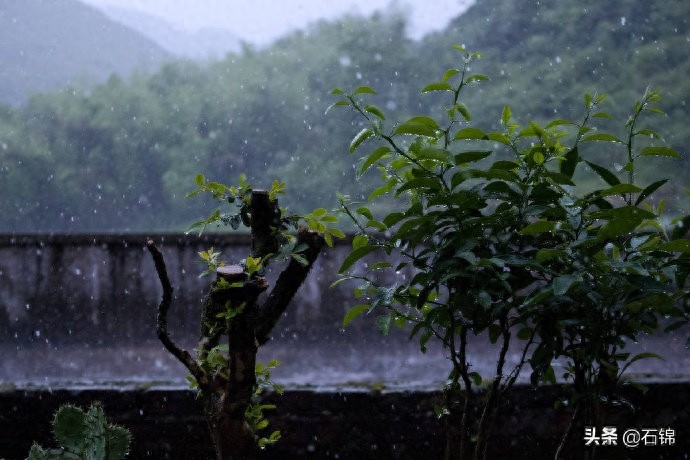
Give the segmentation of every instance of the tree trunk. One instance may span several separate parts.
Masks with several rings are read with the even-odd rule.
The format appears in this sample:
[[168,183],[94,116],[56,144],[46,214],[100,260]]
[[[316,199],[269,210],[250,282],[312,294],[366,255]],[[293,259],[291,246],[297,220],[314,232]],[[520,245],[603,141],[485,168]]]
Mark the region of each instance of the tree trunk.
[[208,389],[201,387],[205,413],[213,441],[216,447],[217,460],[245,460],[255,458],[258,451],[254,434],[245,419],[245,413],[250,404],[256,382],[255,370],[258,347],[254,332],[258,297],[267,287],[266,280],[262,278],[248,279],[241,266],[229,266],[218,269],[218,277],[230,283],[231,287],[222,289],[213,289],[207,298],[202,315],[202,331],[198,351],[200,361],[208,360],[213,348],[220,344],[221,335],[226,335],[228,340],[227,360],[224,366],[206,369],[211,372]]
[[[245,415],[252,402],[256,383],[256,356],[259,345],[269,340],[271,332],[310,270],[325,243],[323,236],[307,229],[299,229],[297,243],[306,245],[301,263],[293,259],[279,277],[276,285],[262,306],[257,305],[258,296],[268,288],[267,280],[255,273],[250,277],[240,265],[223,266],[217,269],[217,279],[203,303],[201,318],[201,330],[196,359],[172,340],[167,331],[167,316],[172,299],[172,289],[162,255],[150,239],[146,245],[152,256],[163,290],[163,297],[158,308],[157,335],[168,351],[186,366],[196,381],[218,460],[251,460],[256,458],[259,450],[252,427],[247,423]],[[276,230],[280,223],[280,211],[277,203],[264,191],[253,191],[249,210],[243,210],[251,224],[252,244],[252,256],[265,262],[280,251],[281,237]],[[227,349],[222,342],[227,336]]]

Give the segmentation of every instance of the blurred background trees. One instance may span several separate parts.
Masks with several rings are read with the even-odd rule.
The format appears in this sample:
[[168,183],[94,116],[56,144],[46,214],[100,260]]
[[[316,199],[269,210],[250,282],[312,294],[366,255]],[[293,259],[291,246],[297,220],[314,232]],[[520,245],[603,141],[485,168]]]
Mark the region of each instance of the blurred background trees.
[[[351,114],[325,115],[331,88],[356,82],[378,88],[375,101],[393,120],[437,110],[440,100],[432,94],[417,102],[415,81],[433,81],[443,70],[456,65],[450,45],[461,43],[485,56],[471,71],[488,75],[492,79],[473,92],[466,101],[477,125],[490,129],[498,127],[502,106],[508,104],[527,118],[518,122],[573,117],[584,93],[606,93],[614,103],[605,109],[614,111],[650,86],[660,88],[667,117],[662,121],[669,145],[683,153],[690,141],[686,100],[690,92],[690,29],[690,3],[680,0],[659,3],[636,0],[592,1],[580,2],[488,0],[477,3],[443,30],[416,42],[406,38],[406,20],[399,12],[365,18],[353,16],[334,22],[322,22],[288,36],[261,50],[247,46],[217,62],[170,61],[152,73],[123,78],[115,76],[96,86],[74,86],[58,91],[36,94],[21,106],[0,106],[0,185],[4,191],[0,206],[0,232],[110,232],[183,230],[198,215],[183,198],[193,187],[197,172],[223,182],[234,182],[242,172],[258,187],[268,187],[274,178],[290,183],[288,202],[300,204],[296,212],[337,205],[335,191],[350,194],[355,200],[369,192],[371,176],[355,180],[356,157],[343,155],[354,126],[362,122]],[[587,156],[608,167],[616,167],[618,155],[592,144]],[[685,206],[683,189],[666,190],[671,209]],[[639,171],[646,181],[654,178],[657,171]],[[683,165],[673,170],[682,185]]]

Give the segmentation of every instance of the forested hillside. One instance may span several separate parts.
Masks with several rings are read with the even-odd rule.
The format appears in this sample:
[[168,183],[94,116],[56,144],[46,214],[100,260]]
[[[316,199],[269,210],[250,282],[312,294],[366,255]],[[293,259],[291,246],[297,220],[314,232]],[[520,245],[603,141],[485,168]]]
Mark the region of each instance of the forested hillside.
[[130,29],[112,21],[98,11],[75,0],[46,1],[36,0],[3,0],[0,7],[0,101],[17,105],[24,101],[30,92],[58,89],[70,81],[74,84],[91,84],[104,81],[112,73],[129,76],[135,70],[156,70],[163,61],[172,59],[170,55],[152,41]]
[[[654,121],[671,146],[685,154],[690,143],[688,109],[690,58],[690,2],[675,0],[660,2],[633,0],[562,2],[555,0],[481,0],[443,31],[416,43],[405,38],[405,21],[399,16],[349,17],[335,23],[321,23],[290,36],[261,51],[248,48],[219,62],[203,65],[187,61],[168,64],[155,74],[124,80],[115,76],[86,94],[69,90],[36,95],[22,108],[0,110],[0,184],[5,192],[0,205],[0,231],[101,231],[180,230],[207,211],[183,197],[193,188],[196,173],[231,184],[243,171],[256,186],[269,186],[272,179],[287,181],[288,196],[281,201],[300,210],[336,206],[335,191],[359,195],[367,191],[367,183],[355,182],[353,171],[358,158],[347,153],[351,137],[358,131],[358,118],[343,111],[323,113],[334,100],[328,93],[334,87],[353,88],[364,83],[378,90],[374,103],[386,110],[389,121],[438,109],[439,95],[418,96],[421,87],[438,79],[447,68],[459,66],[451,46],[462,44],[485,55],[473,71],[488,75],[491,80],[467,91],[464,101],[477,123],[488,128],[497,126],[503,105],[510,104],[518,121],[581,117],[583,92],[609,93],[607,109],[621,122],[648,84],[661,90],[666,117]],[[683,173],[688,162],[670,162],[667,169],[644,172],[640,175],[675,174],[678,187],[663,189],[674,201],[690,183]],[[590,151],[585,153],[612,167],[623,153]],[[621,133],[623,125],[609,127]]]

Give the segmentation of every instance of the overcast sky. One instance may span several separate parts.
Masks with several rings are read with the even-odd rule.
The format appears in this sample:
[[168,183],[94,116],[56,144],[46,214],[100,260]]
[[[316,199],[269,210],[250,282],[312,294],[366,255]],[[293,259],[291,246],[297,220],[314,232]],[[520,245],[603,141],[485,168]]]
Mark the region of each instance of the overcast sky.
[[162,18],[179,28],[191,30],[206,28],[217,28],[228,29],[235,35],[248,42],[256,44],[264,44],[321,18],[331,19],[346,13],[355,13],[369,15],[375,11],[395,8],[409,12],[411,37],[418,38],[431,31],[443,28],[449,20],[465,10],[475,0],[345,0],[339,1],[313,0],[112,0],[80,0],[97,7],[113,5],[136,9]]

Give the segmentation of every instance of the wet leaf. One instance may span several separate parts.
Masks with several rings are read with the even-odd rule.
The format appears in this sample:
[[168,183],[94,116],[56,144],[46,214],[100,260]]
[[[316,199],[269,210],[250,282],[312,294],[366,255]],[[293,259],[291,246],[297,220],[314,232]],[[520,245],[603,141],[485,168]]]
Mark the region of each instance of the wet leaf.
[[651,146],[649,147],[645,147],[640,153],[641,156],[660,156],[673,158],[680,159],[681,157],[679,153],[675,150],[671,148],[662,146],[655,147]]
[[350,153],[352,153],[365,141],[371,137],[375,134],[373,130],[369,128],[364,128],[354,137],[350,144],[349,149]]
[[351,308],[345,315],[342,324],[342,328],[346,328],[352,321],[362,314],[370,309],[370,304],[360,304]]
[[436,121],[429,117],[421,116],[411,118],[397,126],[394,131],[395,134],[405,134],[418,135],[430,137],[435,137],[439,127]]

